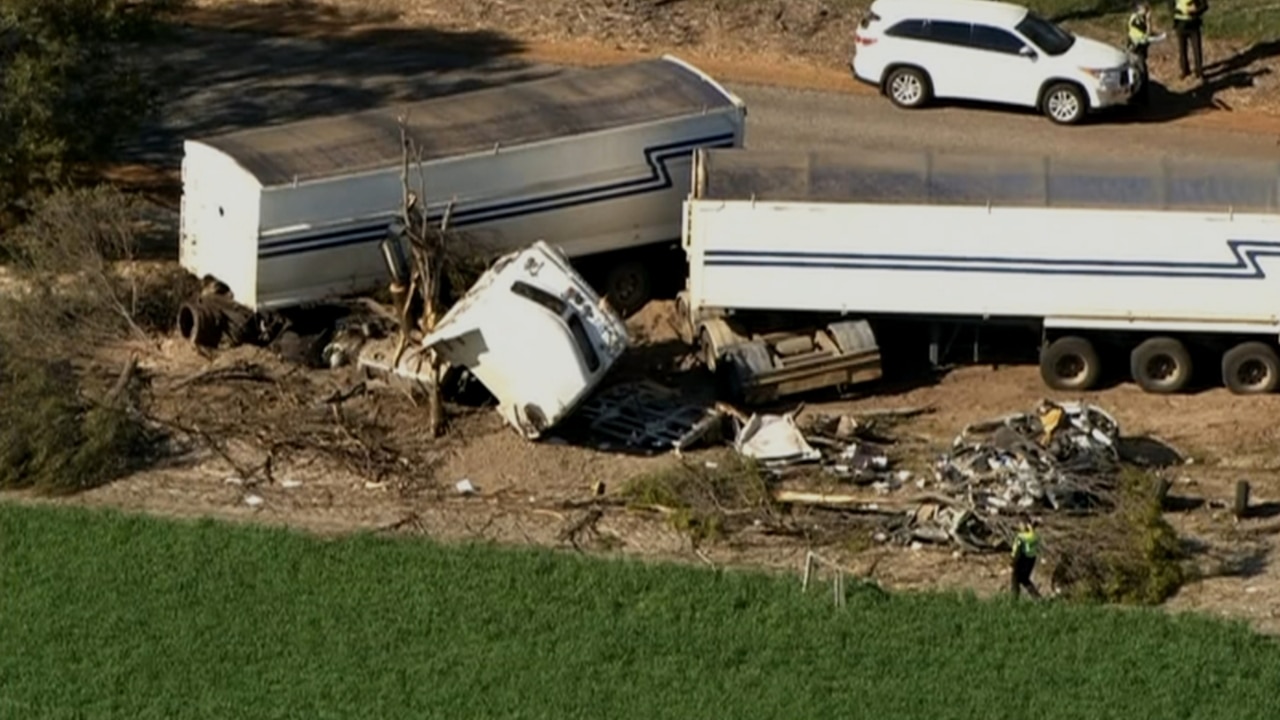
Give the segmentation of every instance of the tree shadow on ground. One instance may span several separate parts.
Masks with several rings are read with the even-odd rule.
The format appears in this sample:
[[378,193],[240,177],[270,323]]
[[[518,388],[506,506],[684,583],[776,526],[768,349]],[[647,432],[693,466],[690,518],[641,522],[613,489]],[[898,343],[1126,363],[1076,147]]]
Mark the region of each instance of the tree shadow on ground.
[[494,31],[460,31],[394,26],[397,15],[384,13],[345,14],[309,0],[236,4],[185,13],[170,29],[166,39],[145,49],[143,58],[164,87],[162,115],[125,150],[127,161],[177,166],[182,140],[320,116],[342,114],[550,75],[552,71],[532,68],[513,57],[522,51],[520,42]]
[[1156,123],[1167,122],[1208,110],[1234,110],[1217,96],[1224,90],[1253,87],[1257,78],[1271,74],[1271,68],[1256,66],[1280,55],[1280,41],[1273,40],[1255,43],[1243,51],[1222,60],[1204,65],[1204,79],[1198,86],[1176,92],[1157,80],[1151,82],[1149,103],[1145,106],[1131,106],[1116,114],[1116,121],[1135,123]]
[[1256,577],[1264,573],[1269,562],[1270,548],[1264,545],[1226,548],[1217,547],[1202,540],[1191,538],[1182,538],[1181,548],[1187,557],[1201,558],[1203,568],[1198,579],[1219,578],[1223,577],[1250,578]]

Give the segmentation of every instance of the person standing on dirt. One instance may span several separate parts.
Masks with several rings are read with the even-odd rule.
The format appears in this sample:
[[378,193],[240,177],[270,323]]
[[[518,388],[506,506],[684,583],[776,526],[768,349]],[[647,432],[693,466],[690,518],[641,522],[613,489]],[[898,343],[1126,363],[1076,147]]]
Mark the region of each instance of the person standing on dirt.
[[1032,581],[1032,574],[1038,559],[1039,546],[1040,542],[1034,520],[1028,519],[1023,522],[1014,538],[1012,550],[1012,562],[1011,591],[1015,597],[1020,595],[1021,589],[1025,587],[1030,595],[1036,598],[1041,597],[1038,589]]
[[1152,38],[1151,15],[1150,5],[1144,0],[1136,4],[1133,12],[1129,17],[1127,25],[1127,45],[1129,50],[1139,60],[1141,67],[1140,85],[1135,95],[1134,99],[1137,103],[1145,105],[1149,99],[1149,76],[1147,64],[1150,43]]
[[[1185,79],[1193,70],[1196,78],[1203,80],[1202,33],[1202,24],[1203,16],[1208,9],[1208,0],[1175,0],[1174,16],[1174,25],[1178,40],[1181,77]],[[1193,62],[1188,62],[1189,52]]]

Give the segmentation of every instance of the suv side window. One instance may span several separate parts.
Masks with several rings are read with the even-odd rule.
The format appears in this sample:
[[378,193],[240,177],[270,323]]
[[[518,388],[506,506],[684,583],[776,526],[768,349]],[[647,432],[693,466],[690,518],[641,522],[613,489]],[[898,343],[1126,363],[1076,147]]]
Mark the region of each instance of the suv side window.
[[946,21],[938,21],[929,23],[929,39],[939,43],[961,47],[970,46],[971,27],[969,23]]
[[893,37],[898,37],[907,39],[928,40],[928,27],[926,21],[918,19],[908,19],[897,23],[885,31],[885,35]]
[[972,32],[972,44],[974,48],[1008,54],[1018,54],[1025,45],[1022,41],[1012,34],[1000,28],[982,25],[974,25]]

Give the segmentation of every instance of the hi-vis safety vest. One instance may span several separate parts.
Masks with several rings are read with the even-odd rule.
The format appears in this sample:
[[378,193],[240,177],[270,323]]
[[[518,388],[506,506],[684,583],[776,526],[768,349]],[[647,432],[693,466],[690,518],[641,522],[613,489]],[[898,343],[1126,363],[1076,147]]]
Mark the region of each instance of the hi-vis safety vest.
[[1012,553],[1015,557],[1021,554],[1026,557],[1033,558],[1037,557],[1039,540],[1038,534],[1033,530],[1027,530],[1018,533],[1014,541]]
[[1174,17],[1175,20],[1184,21],[1193,19],[1198,15],[1199,9],[1199,3],[1195,0],[1176,0],[1175,4]]
[[1129,17],[1128,24],[1128,37],[1130,42],[1134,45],[1146,45],[1149,41],[1149,30],[1148,17],[1142,13],[1134,13]]

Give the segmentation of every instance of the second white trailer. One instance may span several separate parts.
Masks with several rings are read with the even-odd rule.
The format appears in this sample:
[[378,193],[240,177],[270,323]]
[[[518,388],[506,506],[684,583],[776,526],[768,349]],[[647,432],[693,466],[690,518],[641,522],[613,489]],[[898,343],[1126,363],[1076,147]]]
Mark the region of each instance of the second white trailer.
[[419,151],[409,174],[410,187],[423,193],[430,218],[438,220],[449,206],[451,226],[477,255],[494,257],[522,249],[538,239],[553,243],[574,259],[603,258],[587,269],[621,309],[630,311],[647,299],[653,271],[681,270],[679,259],[657,265],[646,252],[664,243],[678,251],[681,201],[688,195],[692,150],[742,145],[746,106],[723,86],[690,65],[671,56],[614,67],[567,71],[548,78],[438,98],[410,105],[254,129],[185,143],[180,255],[182,265],[196,276],[221,282],[238,303],[256,311],[279,309],[385,287],[389,273],[379,246],[402,207],[404,153],[401,128]]
[[[1175,392],[1188,385],[1196,357],[1211,357],[1222,382],[1239,393],[1271,392],[1280,380],[1276,347],[1280,334],[1280,168],[1275,163],[1188,164],[1161,160],[1150,163],[869,153],[843,155],[710,151],[696,158],[694,194],[685,205],[685,248],[691,271],[682,305],[711,362],[730,358],[760,385],[790,362],[782,340],[790,327],[815,326],[814,317],[911,318],[949,322],[1023,321],[1042,330],[1041,372],[1048,386],[1083,391],[1098,382],[1105,347],[1128,355],[1127,372],[1148,392]],[[816,352],[822,343],[789,341],[794,347]],[[839,351],[828,354],[827,365],[838,362]],[[765,334],[751,329],[767,319]]]

